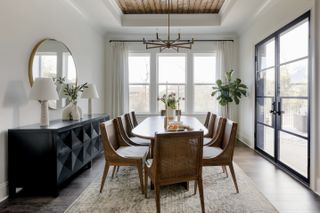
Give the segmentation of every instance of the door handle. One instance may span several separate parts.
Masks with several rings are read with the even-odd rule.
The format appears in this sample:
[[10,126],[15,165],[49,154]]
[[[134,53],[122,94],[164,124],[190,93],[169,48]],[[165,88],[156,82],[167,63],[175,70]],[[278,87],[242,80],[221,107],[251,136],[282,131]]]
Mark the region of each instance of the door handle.
[[276,114],[280,115],[285,112],[281,110],[281,103],[279,100],[278,105],[278,111],[276,111]]
[[272,102],[272,108],[269,112],[273,114],[276,114],[277,112],[275,109],[275,107],[276,103],[274,102]]

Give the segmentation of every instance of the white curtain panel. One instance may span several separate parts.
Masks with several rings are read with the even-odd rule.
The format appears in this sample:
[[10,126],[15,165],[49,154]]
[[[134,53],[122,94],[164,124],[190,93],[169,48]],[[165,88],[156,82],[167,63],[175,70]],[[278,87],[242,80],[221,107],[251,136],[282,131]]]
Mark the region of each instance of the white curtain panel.
[[[224,83],[225,79],[225,74],[226,72],[231,70],[232,69],[235,71],[234,76],[237,76],[237,72],[236,68],[237,58],[236,50],[234,42],[228,41],[218,41],[220,42],[215,42],[216,56],[217,64],[216,75],[216,79],[221,79]],[[222,115],[226,116],[224,110],[224,108],[220,106],[217,101],[217,105],[216,107],[218,115]],[[230,105],[231,117],[233,119],[234,119],[237,112],[236,111],[234,106]]]
[[128,49],[124,43],[114,42],[116,43],[111,43],[111,61],[110,59],[111,67],[111,76],[112,80],[111,85],[112,83],[111,99],[112,103],[111,110],[111,117],[113,118],[118,116],[124,113],[124,112],[127,107],[127,101],[125,101],[128,94],[127,88],[128,82]]

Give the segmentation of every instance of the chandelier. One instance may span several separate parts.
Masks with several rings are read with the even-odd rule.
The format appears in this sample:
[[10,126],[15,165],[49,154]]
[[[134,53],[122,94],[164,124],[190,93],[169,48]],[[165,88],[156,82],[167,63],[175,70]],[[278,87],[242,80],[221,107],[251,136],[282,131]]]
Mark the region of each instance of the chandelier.
[[168,17],[167,21],[168,23],[167,40],[164,40],[160,38],[158,33],[156,33],[156,40],[151,40],[149,41],[144,38],[143,37],[143,42],[146,46],[146,49],[149,49],[160,48],[160,52],[161,52],[166,49],[173,49],[177,51],[178,52],[180,48],[187,49],[191,49],[194,42],[194,41],[193,37],[192,40],[181,40],[181,37],[179,32],[178,35],[176,39],[175,40],[171,40],[170,37],[170,12],[172,7],[171,0],[167,0],[167,5]]

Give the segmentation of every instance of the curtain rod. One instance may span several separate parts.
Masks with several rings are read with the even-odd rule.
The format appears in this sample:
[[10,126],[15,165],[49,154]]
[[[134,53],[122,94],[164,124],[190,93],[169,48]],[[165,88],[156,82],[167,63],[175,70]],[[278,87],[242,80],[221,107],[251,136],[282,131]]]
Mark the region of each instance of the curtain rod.
[[[109,40],[110,43],[117,42],[126,42],[130,43],[130,42],[132,43],[137,42],[135,43],[139,42],[143,42],[143,40]],[[194,42],[212,42],[227,41],[234,42],[234,40],[196,40],[195,38]],[[180,40],[183,42],[187,42],[192,40]],[[155,42],[158,40],[149,40],[147,41]],[[172,41],[174,41],[173,39]]]

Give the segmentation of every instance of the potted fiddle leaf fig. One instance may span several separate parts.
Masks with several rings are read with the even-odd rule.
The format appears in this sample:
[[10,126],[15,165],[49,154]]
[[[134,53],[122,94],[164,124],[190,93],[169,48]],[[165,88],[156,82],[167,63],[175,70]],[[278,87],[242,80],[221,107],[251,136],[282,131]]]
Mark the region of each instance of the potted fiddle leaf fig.
[[220,105],[224,107],[225,111],[225,115],[228,119],[230,117],[230,113],[229,104],[233,102],[238,105],[242,96],[247,96],[247,91],[248,87],[244,84],[243,84],[239,78],[232,80],[233,70],[231,70],[225,73],[225,82],[221,81],[220,79],[216,81],[216,86],[212,87],[213,89],[211,96],[213,96],[217,95],[217,99]]

